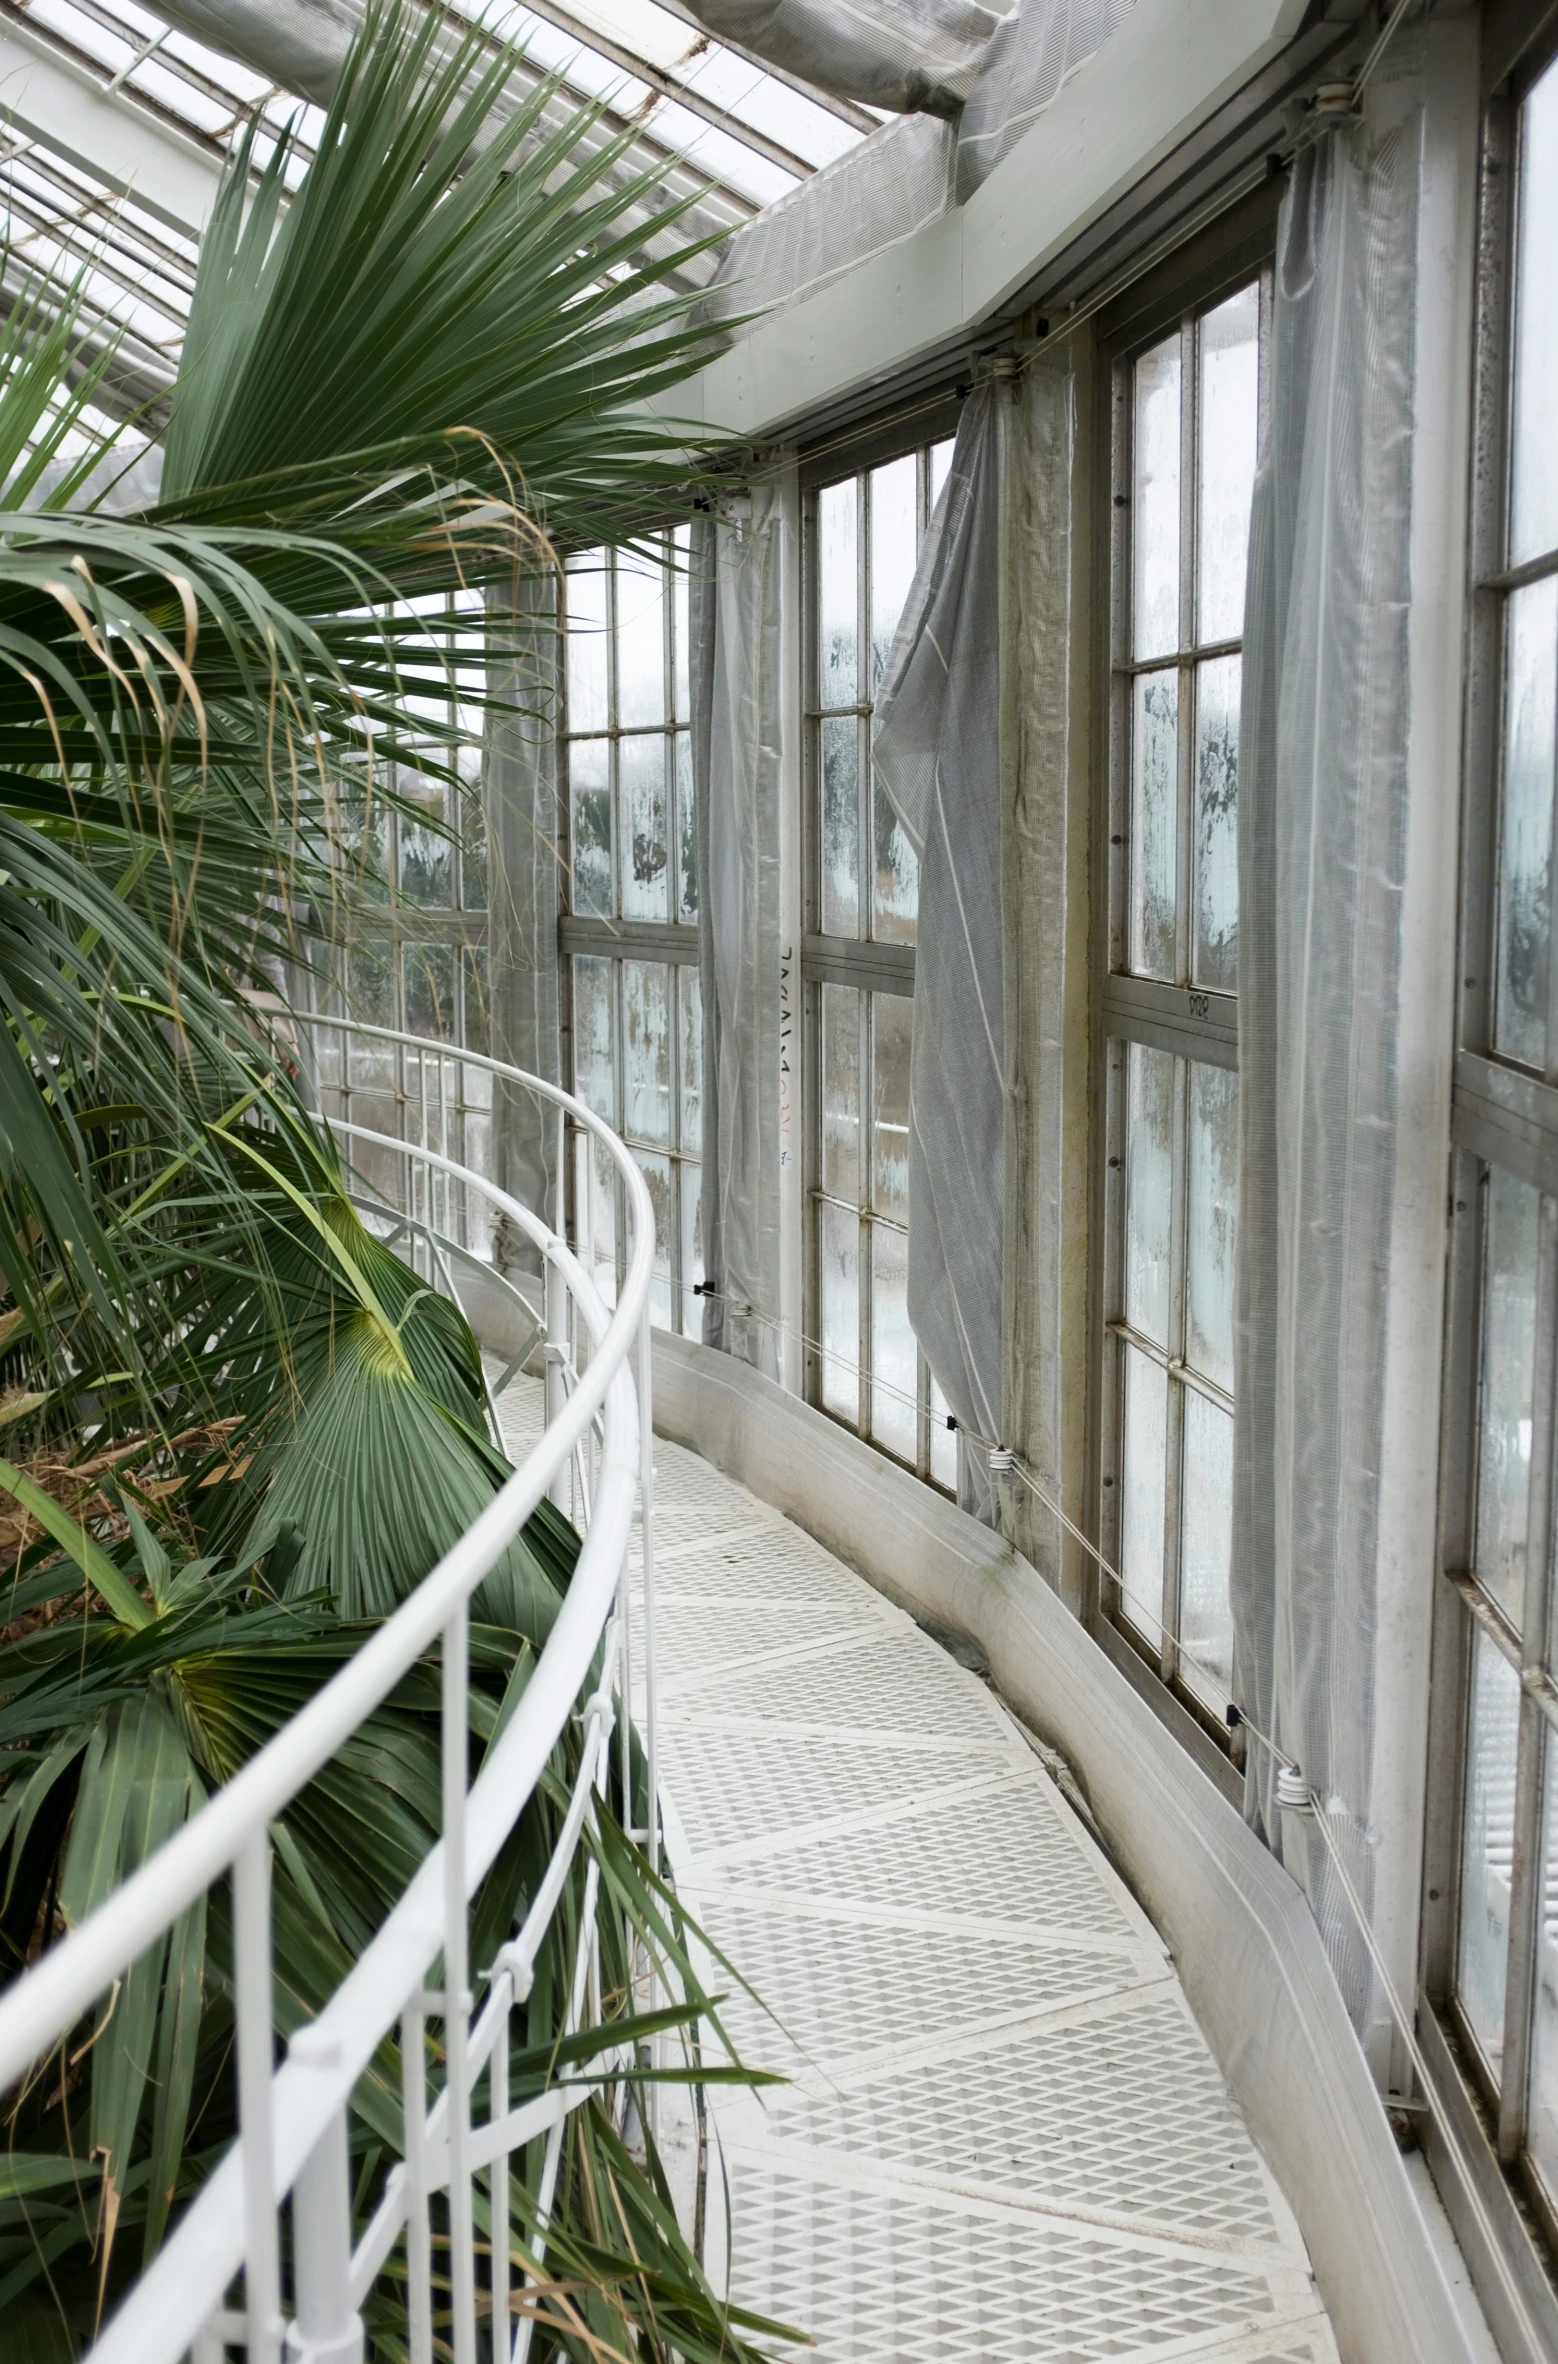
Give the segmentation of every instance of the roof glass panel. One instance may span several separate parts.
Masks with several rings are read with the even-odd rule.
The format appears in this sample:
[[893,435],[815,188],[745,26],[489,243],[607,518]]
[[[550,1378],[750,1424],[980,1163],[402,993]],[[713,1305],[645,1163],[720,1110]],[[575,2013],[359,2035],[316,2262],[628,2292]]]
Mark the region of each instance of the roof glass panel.
[[[663,168],[669,193],[692,200],[676,236],[717,238],[852,146],[882,118],[706,35],[677,0],[426,0],[520,48],[524,79],[556,75],[567,99],[589,99],[603,107],[607,129],[634,132],[646,163]],[[176,360],[192,279],[194,241],[170,232],[159,205],[149,212],[94,178],[79,146],[25,121],[0,128],[0,201],[19,265],[73,281],[83,271],[89,303],[124,337],[126,363],[164,374]],[[136,0],[7,0],[0,12],[0,44],[14,25],[93,79],[127,118],[183,135],[216,160],[226,155],[256,107],[272,137],[291,121],[301,145],[290,176],[299,175],[323,120],[320,112]],[[716,267],[708,254],[689,266],[687,279],[702,284]],[[263,31],[266,0],[250,0],[256,27]],[[269,158],[270,138],[256,144],[257,165]]]

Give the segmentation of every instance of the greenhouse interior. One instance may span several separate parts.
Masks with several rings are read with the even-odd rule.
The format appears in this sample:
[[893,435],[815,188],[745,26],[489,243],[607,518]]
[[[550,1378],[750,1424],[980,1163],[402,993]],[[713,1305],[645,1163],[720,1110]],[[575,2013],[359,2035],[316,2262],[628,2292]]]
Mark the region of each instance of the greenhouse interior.
[[0,2360],[36,2364],[1395,2364],[1555,2364],[1558,2306],[1558,0],[158,0],[0,0],[0,2047]]

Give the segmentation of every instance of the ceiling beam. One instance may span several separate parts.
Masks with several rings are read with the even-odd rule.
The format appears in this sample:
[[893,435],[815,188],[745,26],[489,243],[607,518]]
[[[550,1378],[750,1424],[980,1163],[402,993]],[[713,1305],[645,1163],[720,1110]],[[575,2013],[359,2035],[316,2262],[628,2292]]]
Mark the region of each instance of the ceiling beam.
[[0,117],[23,142],[37,142],[95,183],[128,198],[175,231],[198,238],[214,203],[221,171],[220,158],[136,103],[130,91],[108,92],[100,80],[49,42],[7,17],[0,18]]

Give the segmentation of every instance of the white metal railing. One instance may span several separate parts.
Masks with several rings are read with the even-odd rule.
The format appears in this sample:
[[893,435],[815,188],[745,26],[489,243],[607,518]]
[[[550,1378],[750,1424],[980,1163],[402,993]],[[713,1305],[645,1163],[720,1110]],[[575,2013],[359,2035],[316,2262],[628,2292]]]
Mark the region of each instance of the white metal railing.
[[[298,1715],[97,1911],[0,1996],[0,2092],[15,2087],[213,1883],[232,1877],[238,2133],[228,2153],[90,2351],[94,2364],[214,2364],[233,2346],[257,2363],[356,2364],[364,2352],[360,2309],[391,2259],[406,2300],[410,2364],[431,2364],[433,2279],[430,2198],[445,2194],[449,2287],[439,2287],[456,2364],[477,2364],[477,2307],[472,2178],[491,2171],[494,2222],[504,2222],[512,2154],[545,2136],[539,2218],[529,2260],[540,2274],[567,2117],[624,2064],[613,2057],[511,2109],[505,2076],[510,2023],[563,1892],[620,1721],[625,1777],[634,1679],[628,1572],[634,1511],[639,1510],[644,1614],[641,1654],[650,1859],[658,1858],[654,1731],[652,1438],[649,1297],[655,1230],[646,1184],[629,1152],[602,1121],[560,1088],[464,1050],[457,1058],[532,1094],[600,1143],[622,1179],[630,1222],[626,1278],[610,1311],[556,1227],[426,1141],[401,1140],[337,1119],[349,1144],[391,1152],[403,1186],[372,1204],[412,1230],[433,1278],[454,1291],[450,1257],[470,1254],[432,1221],[442,1191],[476,1192],[535,1246],[545,1282],[546,1427],[535,1449],[419,1587]],[[442,1836],[335,1994],[274,2066],[269,1826],[437,1642],[441,1654]],[[469,1599],[541,1500],[550,1495],[571,1507],[585,1539],[565,1601],[519,1704],[473,1783],[467,1778]],[[557,1844],[522,1925],[488,1969],[478,2008],[468,1955],[468,1908],[576,1709],[583,1721],[579,1768]],[[398,2030],[405,2073],[405,2158],[391,2169],[375,2216],[353,2243],[348,2132],[350,2096],[383,2040]],[[567,2030],[579,2026],[599,1959],[599,1867],[588,1864]],[[423,1056],[439,1048],[394,1031],[311,1015],[307,1026]],[[508,2247],[491,2242],[491,2324],[511,2321]],[[425,2020],[444,2024],[444,2084],[428,2104]],[[283,2314],[280,2218],[292,2199],[291,2320]],[[509,2352],[524,2364],[536,2318],[524,2312]],[[472,2095],[490,2062],[493,2104],[478,2121]],[[444,1985],[431,1993],[426,1981],[441,1957]],[[242,2307],[227,2305],[241,2273]]]

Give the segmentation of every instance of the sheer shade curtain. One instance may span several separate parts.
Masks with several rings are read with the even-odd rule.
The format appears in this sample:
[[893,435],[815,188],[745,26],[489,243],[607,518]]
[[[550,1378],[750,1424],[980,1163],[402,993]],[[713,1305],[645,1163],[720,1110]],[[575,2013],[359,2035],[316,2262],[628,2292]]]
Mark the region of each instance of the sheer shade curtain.
[[1004,1219],[1005,1043],[1001,871],[999,395],[987,384],[964,406],[951,465],[878,691],[873,732],[874,769],[920,859],[920,879],[909,1106],[908,1312],[913,1330],[962,1432],[975,1442],[959,1454],[959,1493],[965,1505],[993,1524],[991,1488],[981,1441],[1002,1438],[1002,1258]]
[[[1252,514],[1239,762],[1241,1168],[1235,1310],[1234,1690],[1252,1721],[1294,1759],[1322,1800],[1366,1909],[1374,1886],[1371,1810],[1376,1687],[1380,1480],[1396,1132],[1402,900],[1406,845],[1409,549],[1414,337],[1413,277],[1421,115],[1419,80],[1399,74],[1372,89],[1364,120],[1339,126],[1296,160],[1278,226],[1269,421]],[[1271,1757],[1251,1743],[1246,1811],[1306,1889],[1355,2025],[1364,2033],[1379,2008],[1368,1959],[1314,1820],[1276,1808]]]
[[710,32],[835,94],[892,111],[953,115],[969,95],[1004,10],[981,5],[979,0],[690,0],[686,12]]
[[[496,705],[487,718],[484,771],[491,878],[488,928],[492,1050],[495,1057],[552,1082],[560,1081],[558,934],[560,824],[556,732],[559,659],[557,580],[549,574],[517,576],[509,590],[488,595],[489,668]],[[497,1181],[522,1204],[544,1212],[553,1207],[557,1173],[555,1126],[536,1097],[498,1081],[493,1114]],[[540,1277],[538,1251],[500,1217],[495,1246],[500,1266]]]
[[780,791],[784,643],[782,600],[784,549],[794,483],[789,476],[764,483],[693,526],[690,556],[690,648],[704,1065],[702,1247],[707,1290],[703,1338],[777,1379],[781,1369],[780,1224]]
[[[725,243],[706,305],[715,315],[799,300],[879,251],[897,245],[969,198],[1128,19],[1139,0],[1019,0],[1003,11],[954,12],[927,5],[909,12],[927,52],[945,39],[944,16],[968,17],[957,44],[961,65],[943,73],[938,89],[958,105],[932,104],[914,76],[897,75],[898,97],[876,96],[873,104],[906,110],[734,233]],[[846,9],[824,4],[779,9],[739,0],[717,10],[700,0],[693,13],[712,29],[724,29],[778,63],[778,50],[762,46],[768,35],[738,28],[734,19],[827,20],[831,42],[818,36],[798,66],[810,79],[842,94],[856,87],[835,78],[837,34],[846,25],[853,48],[886,36],[879,30],[896,11],[869,5]],[[976,46],[972,19],[982,15],[988,28]]]

